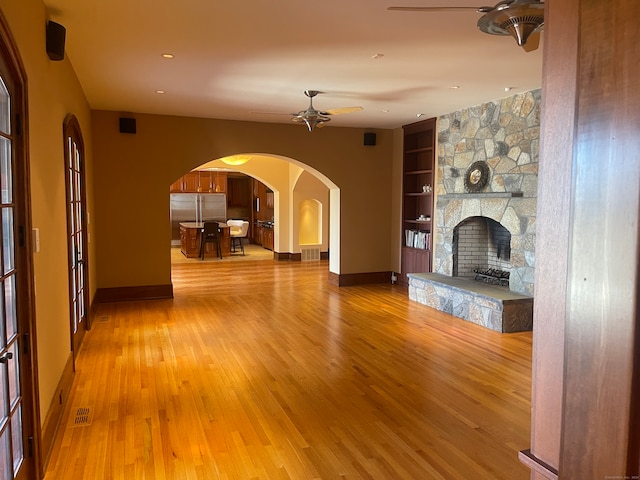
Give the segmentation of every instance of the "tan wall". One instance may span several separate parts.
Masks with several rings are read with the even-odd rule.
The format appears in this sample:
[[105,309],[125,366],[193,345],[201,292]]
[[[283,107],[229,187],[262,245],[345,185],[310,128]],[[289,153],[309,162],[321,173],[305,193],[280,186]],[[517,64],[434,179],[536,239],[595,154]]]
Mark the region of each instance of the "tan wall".
[[[242,152],[273,154],[297,160],[317,170],[333,181],[341,190],[341,257],[339,269],[341,274],[383,271],[392,269],[391,252],[391,211],[392,131],[379,131],[377,146],[363,147],[363,129],[328,127],[311,133],[297,125],[270,124],[137,114],[137,134],[120,134],[118,128],[118,112],[94,111],[92,117],[96,184],[95,188],[98,282],[100,288],[128,286],[161,285],[170,283],[170,253],[168,248],[170,236],[168,187],[180,175],[210,160]],[[269,184],[268,172],[264,182]]]
[[[39,371],[41,415],[44,419],[64,367],[70,355],[70,326],[67,263],[65,176],[64,164],[63,122],[67,114],[72,113],[78,118],[86,144],[89,201],[89,210],[92,210],[91,185],[91,161],[90,110],[68,58],[60,63],[48,60],[45,49],[46,12],[41,0],[0,0],[0,7],[17,45],[27,77],[28,123],[28,151],[30,167],[30,187],[32,214],[32,226],[40,231],[40,253],[34,253],[36,322]],[[95,271],[91,270],[92,274],[89,280],[91,291],[96,289]],[[93,243],[89,243],[91,259],[93,255]]]

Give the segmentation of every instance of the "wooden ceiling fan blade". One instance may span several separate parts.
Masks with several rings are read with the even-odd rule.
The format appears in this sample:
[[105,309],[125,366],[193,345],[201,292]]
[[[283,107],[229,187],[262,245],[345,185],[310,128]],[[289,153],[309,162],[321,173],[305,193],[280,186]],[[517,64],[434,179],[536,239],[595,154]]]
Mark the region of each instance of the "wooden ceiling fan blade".
[[363,110],[363,107],[359,106],[356,106],[352,107],[347,107],[325,110],[327,111],[322,112],[323,114],[332,115],[338,115],[352,113]]
[[251,111],[248,113],[255,114],[275,115],[281,115],[294,116],[299,114],[297,113],[288,113],[278,112],[260,111]]

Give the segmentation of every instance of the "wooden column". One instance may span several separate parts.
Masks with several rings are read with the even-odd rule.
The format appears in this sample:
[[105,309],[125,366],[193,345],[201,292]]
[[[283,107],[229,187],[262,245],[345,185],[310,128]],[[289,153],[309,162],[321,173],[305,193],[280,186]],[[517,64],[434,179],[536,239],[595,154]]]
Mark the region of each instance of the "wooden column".
[[521,456],[532,468],[532,479],[553,478],[555,469],[561,479],[582,479],[631,478],[639,473],[640,431],[640,343],[638,269],[640,255],[638,221],[640,210],[640,35],[637,19],[640,15],[640,3],[634,1],[548,0],[546,4],[541,145],[536,256],[536,293],[534,319],[532,426],[531,452]]

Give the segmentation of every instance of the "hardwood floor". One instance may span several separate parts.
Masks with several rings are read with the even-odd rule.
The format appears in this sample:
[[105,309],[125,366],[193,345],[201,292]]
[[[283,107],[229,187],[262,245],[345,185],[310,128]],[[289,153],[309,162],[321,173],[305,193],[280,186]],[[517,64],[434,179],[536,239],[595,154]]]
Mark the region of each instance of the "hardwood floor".
[[531,332],[502,335],[408,301],[405,288],[391,285],[336,287],[328,284],[328,262],[217,262],[174,263],[172,270],[175,299],[102,304],[80,354],[70,404],[51,457],[45,479],[293,479],[417,479],[528,480],[530,472],[518,461],[517,452],[529,447],[531,363]]

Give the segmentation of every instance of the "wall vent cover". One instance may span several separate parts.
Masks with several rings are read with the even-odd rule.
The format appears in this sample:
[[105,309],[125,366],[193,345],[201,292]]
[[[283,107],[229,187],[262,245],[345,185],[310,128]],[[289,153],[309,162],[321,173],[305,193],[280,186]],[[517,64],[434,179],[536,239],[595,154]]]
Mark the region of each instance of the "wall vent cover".
[[301,249],[301,261],[311,261],[320,260],[320,247],[305,247]]

